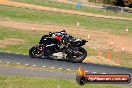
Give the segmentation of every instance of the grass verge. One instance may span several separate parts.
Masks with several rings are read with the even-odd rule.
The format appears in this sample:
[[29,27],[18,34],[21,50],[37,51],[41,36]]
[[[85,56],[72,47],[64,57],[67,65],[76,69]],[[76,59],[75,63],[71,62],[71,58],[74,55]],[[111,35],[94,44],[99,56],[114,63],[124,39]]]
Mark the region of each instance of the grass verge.
[[79,86],[76,82],[72,80],[59,79],[55,78],[57,79],[53,78],[55,79],[51,78],[53,79],[49,78],[42,78],[32,77],[18,76],[4,75],[0,75],[0,82],[1,88],[63,88],[61,87],[66,88],[130,88],[126,86],[113,85],[107,84],[109,85],[104,84],[106,85],[100,84],[102,85],[93,84],[95,85],[91,84],[82,86]]
[[10,45],[7,45],[9,46],[3,47],[0,48],[0,52],[4,51],[9,52],[18,53],[27,54],[29,49],[35,44],[38,44],[39,40],[40,39],[42,35],[44,35],[45,32],[43,30],[43,33],[39,32],[40,33],[36,32],[34,34],[34,32],[26,30],[22,31],[24,30],[18,30],[13,28],[3,27],[0,26],[0,40],[4,40],[4,38],[16,38],[21,39],[25,41],[28,41],[23,44],[13,45],[8,44]]
[[107,19],[102,18],[88,17],[75,16],[75,15],[62,14],[47,12],[42,11],[32,10],[20,8],[5,6],[1,6],[0,4],[0,14],[1,12],[0,17],[3,18],[8,18],[16,20],[30,21],[41,22],[51,23],[60,25],[64,25],[73,26],[75,27],[77,22],[80,22],[80,27],[84,27],[88,29],[100,30],[105,31],[110,31],[117,34],[120,33],[124,32],[124,30],[127,24],[129,31],[128,35],[132,33],[132,25],[131,27],[132,21],[119,20]]
[[90,13],[99,14],[111,16],[116,16],[121,17],[132,18],[132,15],[127,13],[119,13],[121,12],[117,13],[111,12],[110,11],[106,11],[103,9],[94,8],[85,6],[82,5],[81,8],[76,8],[76,5],[68,4],[60,2],[57,2],[49,0],[11,0],[14,1],[26,3],[38,5],[42,6],[55,7],[56,8],[67,9],[79,11]]

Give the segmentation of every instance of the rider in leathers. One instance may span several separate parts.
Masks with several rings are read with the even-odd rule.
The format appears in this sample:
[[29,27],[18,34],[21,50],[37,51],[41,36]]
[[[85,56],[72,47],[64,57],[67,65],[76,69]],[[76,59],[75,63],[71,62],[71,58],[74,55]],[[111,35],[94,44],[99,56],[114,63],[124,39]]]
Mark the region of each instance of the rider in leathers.
[[[51,38],[51,41],[48,42],[53,42],[54,40],[55,43],[56,41],[55,46],[61,47],[59,48],[64,48],[65,44],[67,44],[72,37],[73,39],[73,37],[67,34],[65,30],[63,30],[59,32],[50,32],[49,35],[46,35],[42,36],[41,40],[40,40],[39,44],[43,44],[43,40],[47,37],[47,38]],[[52,44],[53,43],[51,43],[51,44]],[[52,40],[53,40],[53,41],[52,41]]]

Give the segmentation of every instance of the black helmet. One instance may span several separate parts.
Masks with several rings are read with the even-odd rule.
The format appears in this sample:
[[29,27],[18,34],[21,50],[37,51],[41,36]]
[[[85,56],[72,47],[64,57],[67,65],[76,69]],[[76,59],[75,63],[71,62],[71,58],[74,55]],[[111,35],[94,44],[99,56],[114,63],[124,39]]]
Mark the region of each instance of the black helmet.
[[63,30],[60,32],[64,32],[67,33],[65,32],[67,31]]
[[64,30],[60,31],[61,33],[67,35],[66,31]]
[[51,32],[49,32],[49,36],[52,36],[53,33]]

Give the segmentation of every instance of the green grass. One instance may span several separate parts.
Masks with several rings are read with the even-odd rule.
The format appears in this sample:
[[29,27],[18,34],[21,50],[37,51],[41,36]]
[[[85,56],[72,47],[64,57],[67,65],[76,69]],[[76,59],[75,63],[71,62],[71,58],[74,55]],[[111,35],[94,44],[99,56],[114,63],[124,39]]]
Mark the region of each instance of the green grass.
[[[108,52],[110,52],[111,55],[110,60],[115,61],[117,61],[118,57],[120,61],[120,66],[123,67],[127,67],[132,68],[132,62],[131,57],[132,59],[132,53],[124,52],[119,51],[107,50],[100,50],[102,54],[101,55],[101,56],[106,58],[107,59]],[[98,55],[98,51],[89,47],[87,48],[86,46],[85,49],[87,49],[88,53],[88,56],[97,56]]]
[[27,21],[31,21],[40,22],[51,23],[61,25],[66,25],[73,26],[75,27],[77,22],[80,22],[81,27],[84,27],[88,29],[92,29],[105,31],[110,31],[114,33],[120,33],[124,32],[124,30],[127,23],[129,30],[129,34],[131,34],[132,32],[132,25],[131,27],[132,21],[119,20],[107,19],[102,18],[86,17],[78,16],[65,14],[61,14],[48,12],[32,10],[20,8],[4,6],[0,6],[0,18],[7,18],[16,20]]
[[118,16],[123,17],[132,18],[132,14],[124,13],[116,13],[108,11],[106,11],[103,9],[94,8],[85,6],[80,6],[82,7],[78,9],[78,8],[75,7],[77,6],[70,4],[63,3],[61,2],[57,2],[49,0],[13,0],[11,1],[15,1],[22,2],[32,4],[44,6],[52,7],[66,9],[75,10],[85,12],[99,14],[111,16]]
[[132,68],[132,62],[131,57],[132,59],[132,53],[124,52],[114,51],[110,50],[106,50],[102,52],[103,54],[101,55],[107,58],[108,53],[109,51],[111,55],[110,59],[114,61],[117,61],[118,57],[120,61],[120,63],[119,61],[121,67],[122,66]]
[[106,85],[100,84],[101,85],[95,84],[87,84],[83,86],[79,86],[76,82],[72,80],[61,79],[53,78],[55,79],[51,78],[42,78],[32,77],[18,76],[4,75],[0,75],[0,88],[129,88],[131,87],[120,85],[114,85],[106,84],[108,85],[104,84]]
[[7,38],[18,38],[23,40],[26,42],[24,44],[12,45],[8,45],[7,47],[1,48],[0,47],[0,52],[8,52],[6,51],[16,53],[28,54],[28,50],[35,44],[38,44],[39,40],[40,39],[42,35],[44,35],[45,32],[41,33],[42,32],[38,33],[39,32],[32,33],[34,32],[23,30],[25,31],[21,30],[18,30],[13,28],[1,27],[0,25],[0,40]]

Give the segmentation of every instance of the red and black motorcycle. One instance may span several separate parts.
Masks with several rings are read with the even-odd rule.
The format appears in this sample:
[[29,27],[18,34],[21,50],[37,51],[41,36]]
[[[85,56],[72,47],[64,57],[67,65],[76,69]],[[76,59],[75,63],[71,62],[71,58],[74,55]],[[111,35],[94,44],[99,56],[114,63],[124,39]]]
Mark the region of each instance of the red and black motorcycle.
[[54,54],[58,53],[59,57],[61,55],[62,57],[58,59],[63,59],[69,61],[77,63],[81,62],[85,59],[87,55],[87,51],[83,48],[81,46],[85,45],[85,44],[87,41],[83,39],[77,39],[71,36],[63,42],[61,40],[61,43],[58,39],[50,37],[49,35],[44,35],[41,39],[38,45],[33,46],[29,51],[29,56],[32,58],[40,58],[49,57],[53,57],[54,55]]

